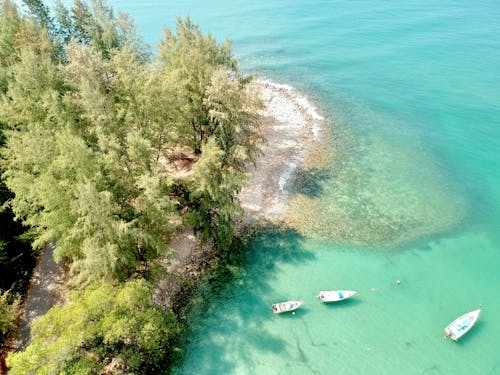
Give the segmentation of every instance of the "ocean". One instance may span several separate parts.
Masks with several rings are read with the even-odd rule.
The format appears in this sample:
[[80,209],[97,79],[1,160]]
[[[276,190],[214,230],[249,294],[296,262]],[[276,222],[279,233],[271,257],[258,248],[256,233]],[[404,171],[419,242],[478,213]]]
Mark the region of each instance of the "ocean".
[[[162,36],[162,26],[174,27],[176,16],[187,16],[221,41],[229,37],[242,70],[294,88],[307,97],[332,127],[331,150],[336,155],[321,178],[297,189],[290,178],[288,189],[304,219],[292,230],[277,234],[261,233],[251,242],[251,255],[242,274],[206,302],[202,313],[196,315],[184,362],[175,371],[182,374],[500,374],[500,358],[497,343],[500,338],[500,118],[500,2],[489,0],[396,0],[388,1],[348,0],[278,0],[146,1],[116,0],[108,4],[131,14],[148,43],[156,44]],[[484,306],[476,326],[457,343],[444,338],[443,328],[459,315]],[[334,305],[320,304],[315,297],[320,289],[350,289],[359,291],[353,299]],[[273,315],[270,304],[287,300],[303,300],[306,304],[294,314]]]

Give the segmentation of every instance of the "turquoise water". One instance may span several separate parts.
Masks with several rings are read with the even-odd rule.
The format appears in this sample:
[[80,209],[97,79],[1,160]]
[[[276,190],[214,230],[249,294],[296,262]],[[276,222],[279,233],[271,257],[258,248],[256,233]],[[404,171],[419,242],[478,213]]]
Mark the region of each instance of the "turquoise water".
[[[246,272],[210,302],[195,329],[179,374],[500,374],[500,358],[497,347],[500,336],[500,226],[500,3],[496,1],[445,0],[341,1],[300,0],[280,1],[134,1],[118,0],[109,3],[132,14],[147,42],[155,44],[161,36],[161,25],[173,26],[177,15],[190,17],[220,40],[230,38],[243,69],[295,87],[310,96],[333,127],[332,149],[341,149],[338,162],[329,169],[328,178],[318,183],[320,196],[308,197],[311,210],[302,236],[294,232],[255,238]],[[485,306],[477,324],[458,344],[443,338],[443,328],[456,317],[481,305]],[[356,289],[358,296],[337,306],[319,305],[314,295],[321,289]],[[269,309],[271,303],[291,299],[303,299],[306,305],[294,315],[274,316]]]

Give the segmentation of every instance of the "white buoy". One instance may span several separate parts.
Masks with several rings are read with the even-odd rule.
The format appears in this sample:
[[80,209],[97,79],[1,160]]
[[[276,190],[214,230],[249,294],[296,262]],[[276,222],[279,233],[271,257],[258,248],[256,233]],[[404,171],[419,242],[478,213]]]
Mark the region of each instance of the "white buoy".
[[399,280],[396,281],[397,285],[398,285],[402,282]]

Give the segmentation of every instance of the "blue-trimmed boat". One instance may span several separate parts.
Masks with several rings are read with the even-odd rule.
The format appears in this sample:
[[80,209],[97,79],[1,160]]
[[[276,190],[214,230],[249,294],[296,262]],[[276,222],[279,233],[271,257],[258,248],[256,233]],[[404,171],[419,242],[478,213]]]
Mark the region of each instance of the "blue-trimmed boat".
[[305,303],[302,301],[287,301],[285,302],[277,303],[272,305],[271,307],[274,313],[276,314],[293,311],[297,309],[303,305]]
[[459,317],[452,322],[444,328],[444,330],[446,337],[450,337],[452,340],[456,341],[465,334],[473,327],[477,320],[482,309],[478,309],[467,313]]
[[346,290],[323,290],[325,291],[320,291],[317,297],[320,301],[321,302],[337,302],[342,301],[351,297],[352,297],[358,293],[356,291]]

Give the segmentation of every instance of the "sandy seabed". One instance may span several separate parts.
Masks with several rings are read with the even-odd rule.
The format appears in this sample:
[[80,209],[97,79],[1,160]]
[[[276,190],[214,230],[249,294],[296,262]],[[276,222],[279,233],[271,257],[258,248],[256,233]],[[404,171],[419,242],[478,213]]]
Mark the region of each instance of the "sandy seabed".
[[452,230],[467,216],[467,201],[446,177],[439,168],[439,161],[433,156],[420,150],[416,139],[415,144],[402,146],[380,136],[363,134],[356,137],[327,121],[313,103],[302,93],[290,86],[258,78],[256,82],[264,107],[261,114],[266,142],[254,169],[250,169],[251,177],[248,185],[239,196],[247,220],[267,220],[306,235],[350,246],[372,246],[393,247]]

